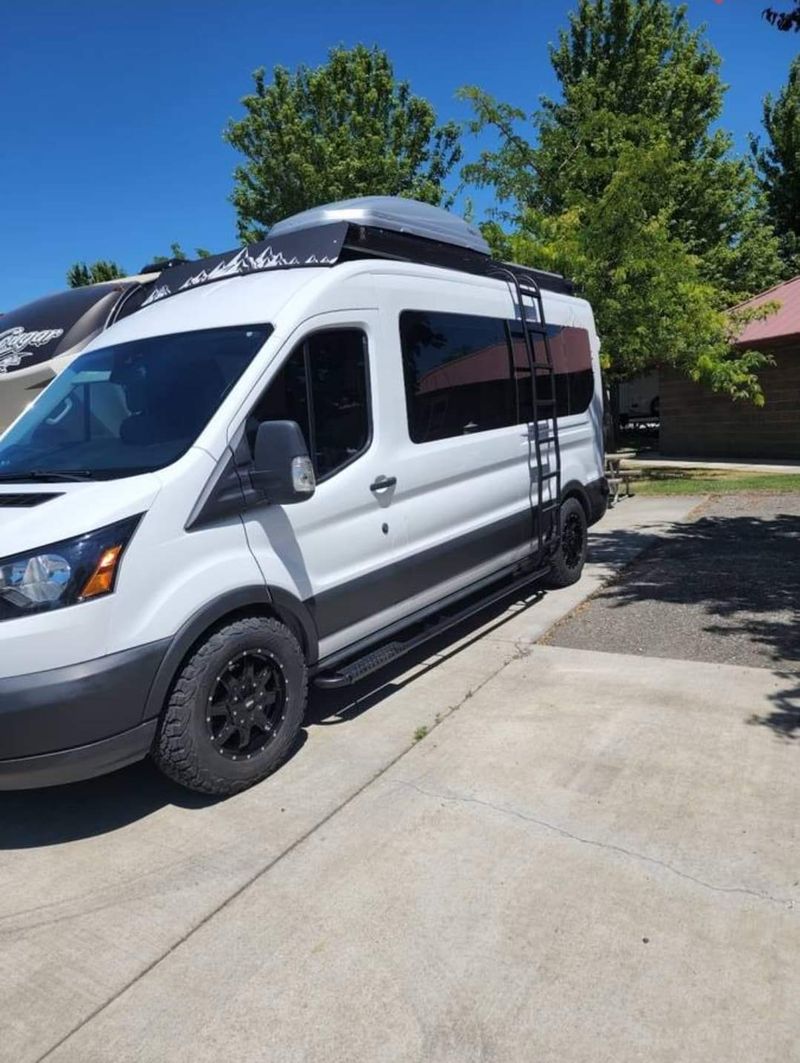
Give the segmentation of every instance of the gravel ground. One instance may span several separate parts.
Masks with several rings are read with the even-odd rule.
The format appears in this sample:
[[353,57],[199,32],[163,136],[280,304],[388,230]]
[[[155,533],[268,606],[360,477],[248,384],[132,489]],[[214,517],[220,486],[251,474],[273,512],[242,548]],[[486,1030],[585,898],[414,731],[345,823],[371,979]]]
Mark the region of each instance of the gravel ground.
[[713,497],[694,510],[693,521],[677,526],[671,536],[624,570],[618,577],[553,629],[544,640],[556,646],[760,667],[800,669],[800,493],[782,494],[744,493]]

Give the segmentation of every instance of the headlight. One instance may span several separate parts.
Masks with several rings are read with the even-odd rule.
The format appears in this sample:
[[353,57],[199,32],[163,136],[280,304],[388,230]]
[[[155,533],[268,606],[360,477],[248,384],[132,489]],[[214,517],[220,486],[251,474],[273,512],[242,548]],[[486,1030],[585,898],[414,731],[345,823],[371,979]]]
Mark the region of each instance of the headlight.
[[0,560],[0,620],[74,604],[113,592],[120,559],[140,519],[136,516],[83,535],[46,546],[33,551]]

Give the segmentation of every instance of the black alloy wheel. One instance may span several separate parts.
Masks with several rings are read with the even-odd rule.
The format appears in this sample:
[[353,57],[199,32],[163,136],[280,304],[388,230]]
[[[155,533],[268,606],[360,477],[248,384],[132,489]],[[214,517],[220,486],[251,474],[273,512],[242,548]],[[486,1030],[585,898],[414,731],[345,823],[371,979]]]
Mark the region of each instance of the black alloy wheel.
[[213,746],[220,754],[233,760],[250,759],[264,750],[274,738],[284,718],[286,706],[286,686],[282,667],[273,655],[263,649],[250,649],[239,653],[231,659],[216,678],[212,692],[209,696],[206,720]]
[[573,569],[582,564],[585,546],[585,528],[579,514],[571,511],[564,519],[562,526],[561,545],[564,561],[568,569]]
[[560,511],[560,536],[557,547],[550,561],[550,570],[546,578],[547,585],[555,588],[569,586],[579,580],[586,560],[588,549],[588,523],[586,513],[580,501],[572,495],[562,503]]

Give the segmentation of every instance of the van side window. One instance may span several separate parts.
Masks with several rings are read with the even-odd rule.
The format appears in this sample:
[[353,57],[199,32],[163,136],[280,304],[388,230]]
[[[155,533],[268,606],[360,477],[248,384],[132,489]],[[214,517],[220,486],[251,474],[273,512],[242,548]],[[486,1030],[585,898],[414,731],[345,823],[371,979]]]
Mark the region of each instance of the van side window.
[[[533,402],[531,388],[531,372],[528,362],[526,347],[521,328],[519,323],[510,323],[511,338],[517,387],[519,418],[520,424],[533,421]],[[554,367],[557,417],[563,417],[569,415],[569,379],[564,367],[557,358],[551,341],[551,355]],[[530,336],[534,361],[544,363],[548,360],[542,334],[532,330]],[[536,369],[537,396],[541,400],[551,399],[549,376],[546,370]],[[549,416],[552,410],[548,408],[539,412],[541,416]],[[554,327],[548,325],[548,332]]]
[[338,329],[314,333],[296,347],[253,410],[248,422],[248,434],[252,446],[259,423],[269,420],[292,420],[298,423],[304,435],[318,481],[332,475],[367,448],[370,438],[369,388],[365,334],[358,329]]
[[[556,408],[558,417],[584,413],[590,404],[594,391],[594,384],[589,336],[585,329],[570,326],[546,325],[550,351],[555,374]],[[530,377],[524,340],[519,323],[510,323],[515,375],[517,386],[520,422],[531,421],[533,416]],[[531,330],[534,361],[545,362],[547,357],[542,333]],[[550,398],[548,374],[544,371],[537,371],[538,396],[541,400]]]
[[561,371],[567,373],[569,378],[569,410],[571,414],[583,413],[589,408],[594,392],[594,377],[592,367],[589,335],[586,329],[570,326],[547,326],[550,337],[550,348],[556,364],[562,367]]
[[413,443],[422,443],[516,424],[516,405],[509,350],[504,321],[496,318],[457,314],[406,310],[400,314],[400,329],[409,434]]

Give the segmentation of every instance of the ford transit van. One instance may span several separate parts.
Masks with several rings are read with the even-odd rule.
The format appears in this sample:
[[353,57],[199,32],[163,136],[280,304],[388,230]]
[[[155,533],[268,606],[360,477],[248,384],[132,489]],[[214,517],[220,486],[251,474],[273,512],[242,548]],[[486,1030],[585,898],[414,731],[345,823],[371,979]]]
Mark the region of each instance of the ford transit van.
[[263,778],[285,759],[303,722],[309,681],[328,687],[352,684],[492,601],[541,581],[558,586],[576,581],[586,558],[587,529],[606,509],[598,339],[590,307],[563,277],[494,261],[478,232],[445,211],[404,200],[371,197],[309,211],[276,226],[263,243],[163,271],[140,309],[101,332],[49,385],[0,440],[0,788],[49,785],[107,772],[149,755],[170,777],[197,791],[229,795]]

